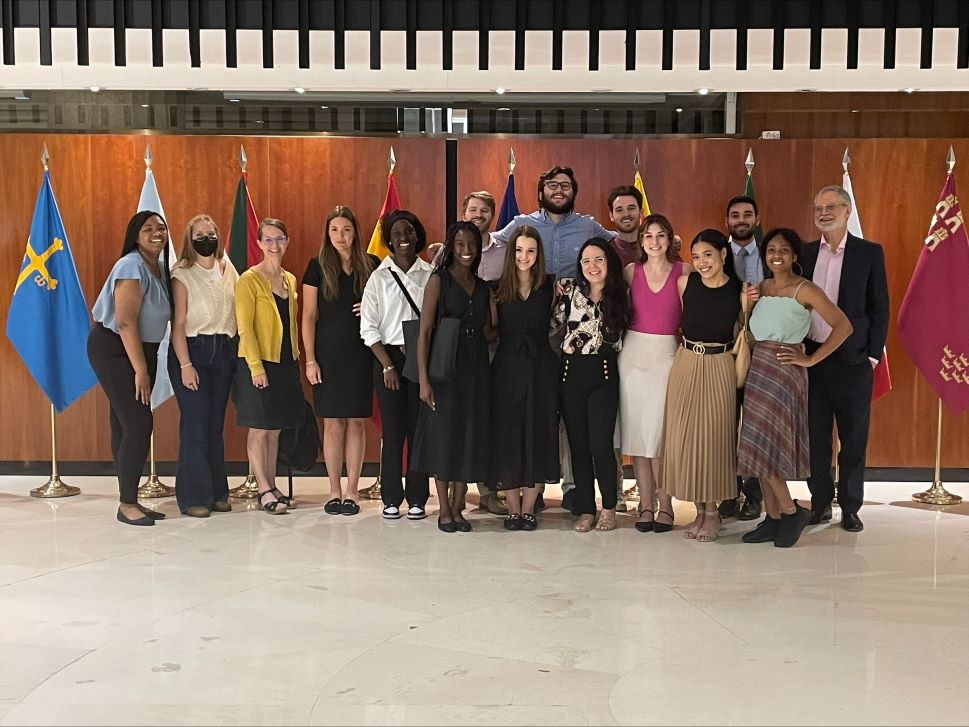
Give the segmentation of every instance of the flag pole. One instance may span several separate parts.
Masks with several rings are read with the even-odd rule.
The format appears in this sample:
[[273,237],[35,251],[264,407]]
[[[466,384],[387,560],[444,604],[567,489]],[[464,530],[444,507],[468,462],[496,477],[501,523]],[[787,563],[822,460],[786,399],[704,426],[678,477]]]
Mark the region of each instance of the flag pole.
[[30,496],[41,498],[54,498],[71,496],[80,494],[80,488],[66,484],[60,479],[57,469],[56,426],[56,412],[53,404],[51,404],[51,439],[52,461],[52,473],[50,478],[43,486],[30,490]]
[[[66,484],[60,479],[57,469],[56,424],[56,411],[52,402],[50,406],[51,414],[51,448],[52,456],[51,460],[52,468],[51,477],[43,486],[30,490],[31,497],[46,498],[54,498],[72,496],[80,494],[80,488]],[[48,161],[51,159],[45,142],[42,148],[41,160],[44,172],[49,172]]]
[[[247,459],[248,469],[246,478],[242,484],[234,488],[229,490],[229,496],[238,499],[256,499],[259,495],[258,485],[252,469],[251,461],[248,460],[248,447],[247,449]],[[243,175],[247,170],[247,156],[244,150],[244,146],[240,145],[238,160]]]
[[[619,484],[619,488],[622,493],[624,498],[632,500],[636,500],[640,499],[640,489],[638,485],[638,481],[634,480],[634,484],[626,490],[622,492],[622,479],[620,476]],[[640,171],[641,161],[640,149],[637,146],[633,159],[633,163],[634,175]],[[618,467],[621,474],[623,465],[623,457],[620,452],[618,462]]]
[[[947,506],[962,503],[962,497],[948,492],[941,483],[941,451],[942,429],[942,400],[940,396],[937,407],[937,434],[934,478],[932,486],[928,490],[911,495],[914,501],[927,504]],[[946,161],[948,169],[948,176],[952,174],[955,164],[955,158],[952,146],[950,145]]]

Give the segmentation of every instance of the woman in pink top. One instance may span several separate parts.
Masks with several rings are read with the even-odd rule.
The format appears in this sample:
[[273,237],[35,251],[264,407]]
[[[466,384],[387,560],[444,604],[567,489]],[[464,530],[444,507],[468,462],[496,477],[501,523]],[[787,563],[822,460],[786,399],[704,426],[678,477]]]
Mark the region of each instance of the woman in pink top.
[[[678,343],[677,335],[682,315],[682,306],[677,288],[678,277],[693,271],[691,266],[680,261],[675,254],[673,229],[665,215],[650,214],[640,227],[640,261],[626,265],[623,276],[630,289],[631,320],[619,359],[621,451],[631,457],[640,496],[640,502],[636,529],[641,532],[667,532],[673,528],[673,514],[671,496],[656,490],[663,431],[667,381]],[[654,511],[657,495],[659,507]]]

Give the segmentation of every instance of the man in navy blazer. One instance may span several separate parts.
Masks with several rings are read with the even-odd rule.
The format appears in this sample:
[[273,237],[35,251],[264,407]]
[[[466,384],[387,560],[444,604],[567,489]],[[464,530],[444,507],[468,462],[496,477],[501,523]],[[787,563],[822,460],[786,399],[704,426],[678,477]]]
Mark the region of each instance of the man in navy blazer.
[[[832,445],[832,423],[836,421],[841,447],[838,460],[840,472],[838,498],[842,511],[842,528],[852,532],[862,531],[863,525],[858,515],[864,496],[864,479],[874,367],[883,355],[889,320],[889,298],[882,245],[852,235],[846,230],[851,210],[851,198],[841,186],[827,186],[819,191],[814,200],[814,220],[822,238],[804,245],[800,259],[805,277],[814,281],[843,310],[853,326],[853,333],[832,355],[809,369],[809,417],[811,476],[808,481],[812,497],[812,523],[830,520],[834,488],[831,467]],[[805,345],[809,356],[828,337],[831,328],[814,312]]]

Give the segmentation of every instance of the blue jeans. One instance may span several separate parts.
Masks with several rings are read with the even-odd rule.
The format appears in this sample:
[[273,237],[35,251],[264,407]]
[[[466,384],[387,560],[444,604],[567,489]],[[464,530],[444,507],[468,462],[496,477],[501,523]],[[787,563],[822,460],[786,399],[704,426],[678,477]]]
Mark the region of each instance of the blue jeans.
[[225,335],[201,335],[187,338],[189,357],[198,375],[198,389],[194,392],[182,384],[180,365],[173,349],[168,355],[168,366],[172,384],[180,412],[178,460],[176,474],[176,499],[181,512],[194,505],[201,505],[211,508],[214,501],[228,499],[228,485],[225,461],[223,434],[225,413],[236,366],[237,343]]

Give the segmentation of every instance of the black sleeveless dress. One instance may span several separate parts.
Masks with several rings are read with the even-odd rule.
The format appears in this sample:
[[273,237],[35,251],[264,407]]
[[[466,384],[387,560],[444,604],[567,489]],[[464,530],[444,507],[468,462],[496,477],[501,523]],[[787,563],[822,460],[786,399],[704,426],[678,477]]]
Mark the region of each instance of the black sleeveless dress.
[[445,268],[435,272],[441,279],[441,298],[438,308],[438,317],[460,318],[463,322],[456,352],[455,378],[450,381],[432,383],[436,407],[433,411],[425,404],[421,403],[415,438],[412,469],[430,474],[441,480],[463,482],[484,482],[489,474],[490,403],[491,393],[488,348],[483,329],[489,314],[490,290],[486,282],[476,277],[474,290],[470,296]]
[[558,480],[560,476],[558,441],[558,382],[559,358],[550,346],[548,335],[553,295],[553,277],[549,276],[543,285],[531,293],[527,299],[498,304],[499,344],[492,365],[491,481],[497,482],[499,489],[531,487],[538,483]]

